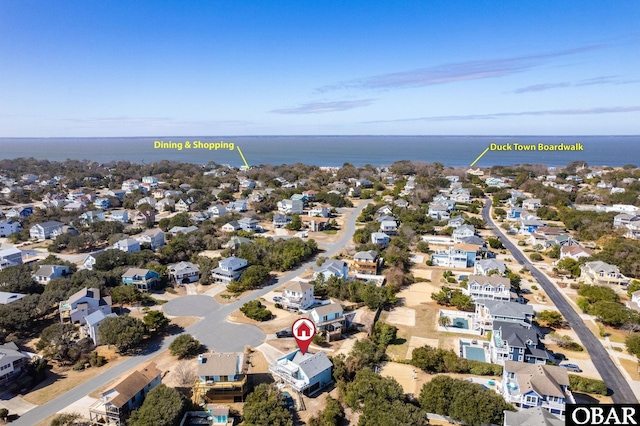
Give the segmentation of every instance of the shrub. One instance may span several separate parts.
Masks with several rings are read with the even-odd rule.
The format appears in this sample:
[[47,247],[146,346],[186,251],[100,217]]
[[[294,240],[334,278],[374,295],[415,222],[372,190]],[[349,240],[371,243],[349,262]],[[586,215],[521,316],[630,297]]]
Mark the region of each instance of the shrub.
[[537,253],[531,253],[529,256],[529,258],[533,261],[541,261],[543,260],[543,256],[541,254]]
[[537,285],[533,285],[532,284],[531,289],[535,291],[539,289],[538,288]]
[[253,319],[259,321],[266,321],[272,319],[272,312],[264,307],[258,300],[254,300],[244,304],[240,309],[248,318]]
[[98,353],[94,351],[90,354],[89,355],[88,360],[89,362],[92,367],[99,367],[103,366],[106,362],[106,358],[104,356],[98,355]]
[[602,395],[607,395],[608,389],[605,383],[601,380],[593,379],[579,376],[571,374],[569,374],[570,386],[573,391],[583,392],[588,393]]
[[85,369],[85,363],[81,361],[80,361],[73,366],[73,370],[76,371],[81,371]]
[[201,349],[201,345],[199,341],[189,334],[181,334],[170,344],[169,349],[171,354],[178,357],[180,359],[196,355]]

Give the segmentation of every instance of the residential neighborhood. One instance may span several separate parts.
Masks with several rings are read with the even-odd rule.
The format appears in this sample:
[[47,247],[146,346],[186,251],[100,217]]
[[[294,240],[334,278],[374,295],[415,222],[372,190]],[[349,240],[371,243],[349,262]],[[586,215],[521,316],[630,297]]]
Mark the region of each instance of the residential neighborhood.
[[[608,191],[597,183],[640,176],[638,169],[580,169],[569,174],[548,168],[472,170],[440,169],[426,163],[404,162],[387,167],[356,169],[351,177],[342,177],[340,168],[304,167],[307,178],[293,179],[287,167],[243,170],[220,165],[203,170],[182,164],[192,174],[151,173],[148,166],[132,167],[125,175],[105,166],[95,180],[72,178],[54,168],[51,174],[30,176],[36,181],[52,181],[40,199],[4,199],[0,249],[0,380],[6,390],[0,393],[0,405],[13,414],[16,424],[47,424],[57,417],[71,414],[87,424],[133,425],[160,398],[177,403],[176,424],[241,424],[248,420],[257,395],[277,394],[284,411],[308,424],[335,402],[344,408],[343,424],[355,424],[359,408],[349,405],[345,391],[373,380],[395,383],[403,394],[431,395],[440,376],[456,375],[452,386],[471,386],[494,407],[490,423],[511,424],[527,413],[550,424],[565,418],[566,404],[638,400],[640,384],[636,366],[640,343],[640,271],[637,266],[638,241],[631,232],[640,208],[630,204],[585,202]],[[423,419],[459,422],[459,414],[420,403],[399,399],[397,410],[418,410]],[[309,349],[303,352],[293,339],[292,323],[300,317],[312,321],[316,331]],[[2,171],[2,185],[15,186],[22,182],[18,173]],[[64,408],[53,405],[57,394],[69,399]],[[554,187],[567,181],[576,189],[570,192]],[[635,179],[627,184],[625,194],[634,192]],[[85,206],[64,209],[74,202]]]

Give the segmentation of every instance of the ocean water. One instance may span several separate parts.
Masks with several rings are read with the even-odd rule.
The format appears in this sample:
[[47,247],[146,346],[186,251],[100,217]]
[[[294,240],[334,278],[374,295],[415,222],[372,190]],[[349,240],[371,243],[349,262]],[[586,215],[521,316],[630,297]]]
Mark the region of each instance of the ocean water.
[[[150,163],[168,159],[183,162],[202,164],[210,162],[240,166],[244,164],[238,151],[239,146],[249,165],[271,164],[275,165],[301,163],[323,166],[342,166],[345,162],[359,166],[370,164],[375,166],[388,165],[399,160],[410,160],[441,163],[453,167],[468,166],[492,143],[498,144],[517,143],[525,145],[582,143],[584,151],[489,151],[477,162],[476,166],[510,165],[517,164],[546,164],[552,166],[562,166],[571,161],[583,161],[590,165],[621,166],[627,164],[640,165],[640,136],[197,136],[167,137],[73,138],[0,138],[0,159],[31,157],[53,161],[62,161],[66,159],[89,160],[104,163],[112,161],[126,160],[136,163]],[[227,148],[213,149],[193,148],[194,140],[204,143],[227,142]],[[156,148],[155,141],[161,141],[172,148]],[[184,146],[189,140],[191,148]]]

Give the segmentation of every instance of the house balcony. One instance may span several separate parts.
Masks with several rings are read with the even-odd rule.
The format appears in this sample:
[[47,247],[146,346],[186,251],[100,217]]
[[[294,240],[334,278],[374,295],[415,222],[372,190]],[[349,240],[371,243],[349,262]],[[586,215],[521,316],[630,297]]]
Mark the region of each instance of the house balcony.
[[303,380],[297,379],[292,376],[292,371],[284,365],[277,364],[269,367],[269,371],[282,380],[286,383],[293,387],[296,391],[302,392],[310,386]]
[[230,391],[244,389],[248,380],[246,374],[241,380],[220,382],[211,381],[197,381],[196,386],[207,390]]

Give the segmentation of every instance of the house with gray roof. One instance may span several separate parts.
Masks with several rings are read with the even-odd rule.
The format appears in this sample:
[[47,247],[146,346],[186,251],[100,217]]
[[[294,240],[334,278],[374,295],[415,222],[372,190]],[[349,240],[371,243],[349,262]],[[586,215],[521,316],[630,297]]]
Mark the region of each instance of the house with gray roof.
[[68,266],[58,265],[42,265],[38,270],[32,277],[34,281],[41,284],[46,285],[52,280],[58,278],[66,277],[71,275],[70,271]]
[[332,303],[314,308],[310,313],[310,317],[315,324],[318,331],[326,331],[330,333],[340,332],[346,327],[346,322],[342,305],[338,303]]
[[158,272],[149,269],[137,268],[129,268],[121,276],[123,284],[135,286],[139,290],[143,292],[147,292],[157,284],[159,280],[159,276]]
[[493,271],[497,271],[500,276],[504,275],[506,271],[506,265],[504,262],[494,259],[483,259],[477,261],[474,266],[474,274],[479,275],[487,275]]
[[293,281],[283,289],[281,304],[287,309],[304,310],[313,305],[315,301],[314,294],[314,286],[308,283],[297,281]]
[[357,252],[354,256],[354,261],[352,265],[352,268],[356,273],[373,275],[377,275],[381,266],[382,266],[383,261],[380,257],[377,251],[373,250],[365,251]]
[[141,250],[139,241],[135,239],[131,238],[128,238],[117,241],[113,246],[112,249],[117,249],[129,254],[137,252]]
[[313,269],[314,273],[314,277],[316,277],[320,274],[324,275],[326,280],[331,276],[335,276],[339,278],[347,278],[348,268],[347,263],[341,260],[333,259],[327,259],[320,267],[316,267]]
[[175,236],[181,233],[183,234],[187,234],[198,230],[198,226],[192,225],[187,227],[181,226],[175,226],[168,230],[168,233],[172,235],[173,236]]
[[20,249],[13,247],[7,247],[9,248],[0,249],[0,270],[1,270],[7,267],[19,265],[23,264],[22,256],[22,252]]
[[98,329],[101,323],[107,318],[117,317],[118,316],[114,313],[105,314],[102,310],[98,310],[90,314],[85,317],[85,324],[81,328],[82,333],[90,338],[96,346],[101,344]]
[[528,328],[516,323],[494,321],[493,326],[493,330],[490,341],[489,348],[491,362],[502,365],[508,360],[512,361],[539,364],[545,364],[550,358],[549,354],[534,328]]
[[238,280],[244,271],[248,266],[247,260],[235,257],[234,256],[224,259],[219,262],[219,266],[212,271],[212,276],[215,282],[221,283],[227,285],[233,280]]
[[278,359],[269,369],[273,376],[291,387],[297,391],[309,395],[314,395],[331,383],[332,383],[332,371],[333,365],[324,352],[320,351],[314,354],[307,352],[303,355],[300,350],[296,350]]
[[454,229],[452,236],[454,240],[454,242],[459,242],[462,240],[461,239],[475,236],[475,229],[473,225],[465,224],[467,225],[462,225]]
[[0,305],[10,304],[11,303],[21,299],[22,298],[26,296],[25,294],[14,293],[10,292],[0,292]]
[[629,284],[629,279],[621,273],[616,265],[612,265],[602,261],[595,261],[591,262],[588,262],[580,266],[581,272],[580,277],[585,279],[588,284],[601,285],[620,285],[625,286]]
[[50,239],[54,233],[54,231],[58,230],[64,226],[64,224],[60,222],[56,221],[49,221],[33,225],[30,229],[30,238],[38,239],[42,240],[46,239]]
[[200,273],[199,266],[190,262],[183,261],[178,263],[169,265],[167,266],[169,273],[170,279],[175,282],[184,284],[198,281],[200,278]]
[[154,252],[157,249],[166,245],[164,232],[156,228],[148,229],[143,232],[134,238],[141,244],[149,244],[151,248]]
[[502,381],[502,394],[506,402],[513,404],[522,411],[537,407],[544,409],[562,418],[565,414],[567,403],[574,404],[575,400],[569,388],[570,384],[567,369],[557,366],[516,362],[507,360],[504,365]]
[[501,300],[479,299],[474,301],[475,305],[475,315],[473,319],[473,329],[479,331],[484,334],[489,331],[493,330],[493,325],[494,321],[507,322],[521,324],[523,327],[530,328],[533,317],[533,308],[529,305],[513,302]]
[[193,389],[194,401],[242,402],[248,389],[245,358],[243,353],[208,353],[198,355],[197,373],[198,378]]
[[86,322],[85,317],[97,311],[101,311],[106,315],[110,314],[112,302],[110,296],[101,297],[99,288],[83,288],[69,297],[69,299],[59,303],[59,311],[61,322],[69,321],[72,323],[79,323],[83,326]]
[[243,218],[238,221],[238,223],[243,231],[256,231],[258,228],[259,220],[247,217],[246,217]]
[[540,406],[528,409],[525,411],[512,411],[504,410],[504,421],[503,426],[565,426],[565,421],[559,417],[550,413],[548,410],[544,409]]
[[31,359],[32,355],[22,351],[18,347],[14,342],[8,342],[0,346],[0,386],[6,386],[10,381],[19,376],[22,371],[26,369]]
[[390,237],[386,234],[382,232],[375,232],[371,234],[371,242],[383,248],[388,246],[388,245],[390,241]]
[[288,224],[292,222],[292,217],[293,216],[276,213],[273,217],[273,221],[272,221],[274,228],[282,228],[286,226]]

